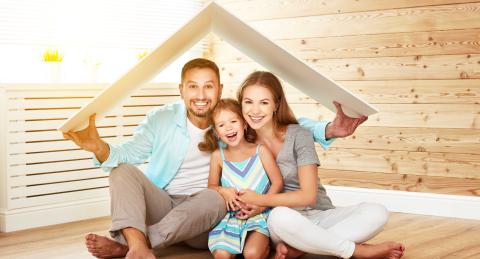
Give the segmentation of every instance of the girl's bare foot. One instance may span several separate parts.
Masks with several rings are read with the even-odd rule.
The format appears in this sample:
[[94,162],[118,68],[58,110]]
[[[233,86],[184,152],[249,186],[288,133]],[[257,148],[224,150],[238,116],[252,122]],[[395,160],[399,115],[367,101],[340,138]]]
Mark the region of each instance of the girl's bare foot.
[[355,244],[355,250],[353,256],[354,258],[361,259],[365,258],[366,259],[397,259],[402,257],[405,249],[403,245],[399,243],[391,241],[387,241],[389,242],[385,242],[378,244],[373,245],[367,244]]
[[85,243],[89,252],[94,256],[98,258],[108,258],[125,257],[128,251],[128,247],[117,242],[104,236],[100,236],[95,234],[88,234],[85,238]]
[[296,258],[304,254],[306,254],[305,253],[292,247],[288,245],[283,242],[281,242],[277,244],[276,249],[275,259],[291,259]]

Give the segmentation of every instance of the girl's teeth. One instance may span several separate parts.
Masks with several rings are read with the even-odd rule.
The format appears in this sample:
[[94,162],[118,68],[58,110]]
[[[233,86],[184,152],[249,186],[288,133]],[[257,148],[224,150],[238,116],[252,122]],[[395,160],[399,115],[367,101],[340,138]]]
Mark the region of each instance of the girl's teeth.
[[235,141],[237,134],[238,133],[234,133],[226,135],[227,139],[230,141]]

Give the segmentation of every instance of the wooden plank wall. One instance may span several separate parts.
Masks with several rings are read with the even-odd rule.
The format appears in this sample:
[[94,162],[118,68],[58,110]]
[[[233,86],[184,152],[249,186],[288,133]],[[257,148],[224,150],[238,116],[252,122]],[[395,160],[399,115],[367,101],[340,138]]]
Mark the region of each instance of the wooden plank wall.
[[[322,73],[331,78],[378,108],[380,112],[372,117],[351,137],[339,140],[327,151],[317,148],[322,164],[318,174],[324,184],[344,186],[475,196],[480,196],[480,1],[454,0],[403,0],[393,1],[357,0],[315,1],[311,0],[224,0],[218,2],[228,10]],[[232,95],[239,84],[250,72],[262,68],[250,58],[244,55],[213,35],[209,55],[221,65],[223,82],[226,86],[226,96]],[[289,100],[296,114],[317,119],[331,119],[335,115],[291,86],[285,85]]]

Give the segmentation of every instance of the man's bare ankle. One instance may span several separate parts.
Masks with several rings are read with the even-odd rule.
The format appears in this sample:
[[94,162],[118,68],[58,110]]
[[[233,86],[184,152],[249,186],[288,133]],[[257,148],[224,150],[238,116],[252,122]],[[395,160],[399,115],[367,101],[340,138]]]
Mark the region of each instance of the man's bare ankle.
[[129,249],[142,250],[146,249],[150,249],[150,245],[148,239],[149,238],[145,236],[143,232],[142,232],[137,229],[129,227],[122,230],[122,234],[123,234],[128,244]]

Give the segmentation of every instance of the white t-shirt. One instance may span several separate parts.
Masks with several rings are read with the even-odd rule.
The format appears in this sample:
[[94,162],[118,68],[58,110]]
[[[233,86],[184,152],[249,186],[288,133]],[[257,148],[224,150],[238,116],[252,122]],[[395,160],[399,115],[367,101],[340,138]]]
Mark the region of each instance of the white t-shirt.
[[204,130],[196,127],[187,117],[187,128],[190,138],[190,140],[186,155],[180,167],[178,172],[175,176],[165,188],[166,191],[171,195],[189,195],[197,192],[206,189],[208,185],[209,166],[211,153],[207,152],[203,152],[198,149],[198,144],[204,140],[204,135],[208,128]]

